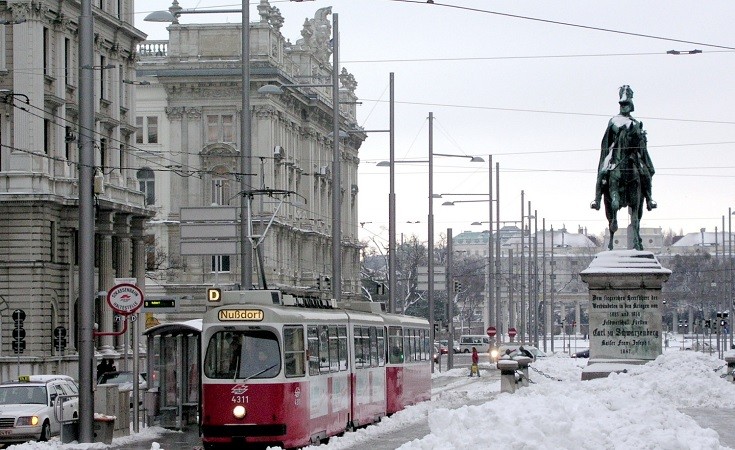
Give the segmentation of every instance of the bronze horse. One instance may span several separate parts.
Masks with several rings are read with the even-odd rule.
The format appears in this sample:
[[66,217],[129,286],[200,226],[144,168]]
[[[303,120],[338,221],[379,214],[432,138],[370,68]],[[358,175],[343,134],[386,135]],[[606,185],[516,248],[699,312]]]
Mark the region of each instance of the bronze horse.
[[638,122],[621,128],[617,136],[615,144],[611,149],[613,153],[610,157],[610,168],[607,174],[607,181],[604,185],[602,191],[606,215],[610,232],[610,240],[607,248],[613,250],[614,234],[618,229],[617,218],[617,212],[624,207],[629,207],[630,222],[633,234],[633,247],[637,250],[643,250],[642,241],[640,235],[640,220],[642,216],[644,197],[643,193],[642,164],[642,156],[647,145],[646,136],[641,124]]

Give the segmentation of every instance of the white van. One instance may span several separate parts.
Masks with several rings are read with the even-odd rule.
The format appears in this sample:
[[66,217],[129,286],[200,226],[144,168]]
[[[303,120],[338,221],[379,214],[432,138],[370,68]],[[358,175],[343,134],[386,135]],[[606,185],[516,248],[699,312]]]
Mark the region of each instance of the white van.
[[490,347],[490,338],[486,335],[461,335],[459,344],[460,348],[460,352],[465,353],[469,353],[472,351],[472,347],[476,348],[478,352],[487,352]]

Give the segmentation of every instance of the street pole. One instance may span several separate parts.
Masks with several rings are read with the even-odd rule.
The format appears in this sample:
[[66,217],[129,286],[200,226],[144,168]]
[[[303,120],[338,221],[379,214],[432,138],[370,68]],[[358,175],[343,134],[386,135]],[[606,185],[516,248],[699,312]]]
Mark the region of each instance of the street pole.
[[453,258],[453,242],[452,228],[447,228],[447,256],[446,265],[447,263],[446,276],[447,306],[446,311],[448,326],[448,337],[447,350],[448,348],[447,369],[449,370],[453,368],[454,338],[453,315],[453,304],[454,296],[458,294],[454,289]]
[[339,30],[338,13],[333,13],[333,46],[332,89],[333,111],[333,134],[332,189],[332,293],[334,301],[341,302],[342,282],[341,225],[341,199],[342,195],[341,182],[341,168],[340,139],[339,76]]
[[[729,287],[728,294],[729,304],[728,309],[732,312],[735,306],[733,295],[733,277],[732,232],[732,209],[730,206],[728,209],[728,258],[730,270],[729,271]],[[733,321],[735,318],[735,313],[731,312],[728,324],[730,339],[730,349],[735,349],[733,345]]]
[[526,338],[526,313],[525,290],[525,269],[524,265],[525,241],[525,211],[524,209],[525,205],[524,192],[522,189],[521,194],[521,237],[520,260],[520,314],[521,316],[519,326],[519,339],[521,343],[524,343]]
[[397,256],[396,251],[396,213],[395,176],[395,134],[394,130],[395,126],[394,89],[394,74],[392,71],[389,76],[389,166],[389,262],[388,275],[389,279],[388,310],[391,314],[396,312],[396,286],[397,282],[396,278],[397,266],[396,260]]
[[495,306],[497,325],[496,336],[502,341],[502,329],[503,318],[501,306],[501,287],[500,283],[501,279],[501,271],[500,234],[499,236],[500,227],[499,176],[499,163],[496,162],[496,174],[495,179],[496,187],[495,191],[496,201],[496,217],[495,256],[494,266],[495,276]]
[[[515,326],[515,319],[513,299],[513,251],[510,247],[508,250],[508,301],[509,319],[507,329]],[[509,339],[511,343],[514,338],[510,337]]]
[[551,331],[550,344],[551,352],[554,353],[555,329],[554,302],[554,296],[555,290],[554,283],[555,279],[554,242],[554,230],[553,226],[550,227],[551,239],[551,259],[550,264],[551,268],[550,283],[550,315]]
[[[433,205],[433,112],[429,112],[429,118],[428,171],[428,196],[429,200],[428,213],[428,236],[427,249],[428,289],[427,293],[428,301],[428,317],[430,325],[430,339],[432,346],[436,339],[434,328],[434,298],[433,294],[434,284],[434,248],[433,244],[434,228]],[[434,373],[434,363],[432,357],[432,368],[431,372]]]
[[240,214],[240,225],[239,229],[241,246],[240,283],[243,290],[252,290],[252,272],[253,268],[252,257],[253,250],[249,234],[249,222],[250,196],[244,193],[252,189],[251,175],[252,171],[251,117],[250,108],[250,80],[249,61],[250,57],[249,20],[249,4],[247,0],[243,0],[241,15],[242,26],[241,35],[241,80],[242,84],[241,101],[241,120],[240,124],[241,132],[240,167],[241,177]]
[[79,356],[79,372],[78,377],[80,385],[79,400],[79,443],[93,442],[94,386],[92,377],[94,353],[93,331],[94,311],[94,263],[95,257],[94,238],[95,234],[93,192],[94,152],[94,139],[93,135],[95,124],[93,58],[94,60],[94,24],[91,0],[81,0],[81,14],[79,20],[79,127],[79,237],[79,301],[80,305]]
[[492,155],[489,155],[489,224],[488,247],[488,285],[487,289],[488,301],[488,326],[497,326],[497,320],[496,311],[494,303],[498,301],[498,298],[493,299],[494,293],[494,253],[493,230],[493,172]]
[[546,299],[546,236],[545,217],[542,221],[543,236],[542,243],[542,303],[544,308],[543,333],[543,348],[546,353],[547,350],[547,335],[549,331],[549,316],[550,316]]
[[537,210],[534,210],[534,265],[533,288],[534,296],[534,345],[538,348],[539,344],[538,327],[539,329],[538,290],[538,231]]

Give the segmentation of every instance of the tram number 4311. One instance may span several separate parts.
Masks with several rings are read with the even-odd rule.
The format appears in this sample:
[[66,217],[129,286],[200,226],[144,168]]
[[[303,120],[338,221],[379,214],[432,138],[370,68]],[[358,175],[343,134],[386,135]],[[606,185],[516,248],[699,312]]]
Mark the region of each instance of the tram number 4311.
[[249,396],[247,395],[233,395],[232,398],[232,403],[242,403],[246,404],[249,403]]

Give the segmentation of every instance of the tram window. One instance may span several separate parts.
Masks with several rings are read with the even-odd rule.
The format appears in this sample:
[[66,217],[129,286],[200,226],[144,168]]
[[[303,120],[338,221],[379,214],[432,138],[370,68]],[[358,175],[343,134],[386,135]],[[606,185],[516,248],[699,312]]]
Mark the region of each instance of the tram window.
[[263,330],[249,331],[234,332],[219,332],[214,334],[208,343],[204,366],[205,375],[210,378],[226,379],[273,378],[280,372],[280,364],[281,358],[278,340],[273,332]]
[[354,329],[354,337],[355,359],[355,367],[360,368],[364,367],[365,362],[366,358],[364,351],[362,340],[362,327],[357,327],[357,325]]
[[328,326],[329,352],[329,366],[330,372],[335,372],[339,371],[339,343],[336,326]]
[[346,326],[337,326],[339,345],[339,370],[343,371],[347,370],[348,366],[347,357],[348,359],[347,344],[347,339]]
[[377,347],[378,365],[382,367],[385,365],[385,345],[384,330],[382,327],[377,329]]
[[427,343],[426,330],[422,329],[420,331],[421,359],[422,361],[427,360],[428,360],[427,349]]
[[309,369],[309,375],[319,375],[319,339],[318,330],[317,326],[309,326],[307,330],[308,349]]
[[283,330],[284,342],[285,373],[286,377],[300,377],[305,375],[304,350],[304,331],[302,326],[285,326]]
[[319,365],[321,373],[328,373],[330,368],[329,363],[329,342],[328,327],[325,325],[320,325],[319,328]]
[[388,343],[390,350],[389,358],[389,362],[393,364],[398,364],[403,362],[403,344],[402,331],[400,327],[389,327],[389,339]]
[[371,367],[375,367],[379,366],[378,355],[377,330],[376,327],[370,327],[369,332],[370,343],[371,363]]

